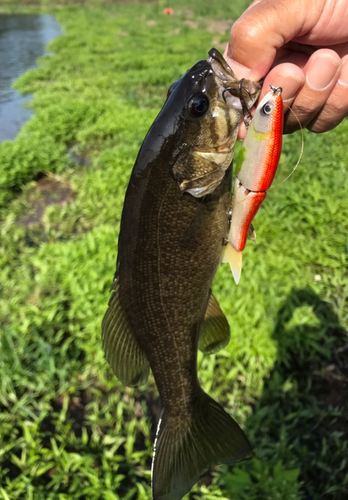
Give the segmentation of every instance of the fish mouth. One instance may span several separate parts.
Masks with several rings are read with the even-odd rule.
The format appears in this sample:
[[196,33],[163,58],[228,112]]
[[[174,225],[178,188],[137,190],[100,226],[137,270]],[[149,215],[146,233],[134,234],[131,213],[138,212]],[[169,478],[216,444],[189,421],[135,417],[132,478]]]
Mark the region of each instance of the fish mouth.
[[219,51],[214,47],[208,52],[209,56],[206,61],[210,64],[222,87],[222,96],[225,102],[231,107],[242,110],[250,109],[256,101],[262,89],[262,82],[255,82],[251,80],[238,80],[232,69]]
[[217,64],[220,66],[220,70],[222,70],[226,75],[230,76],[230,81],[231,79],[234,81],[238,81],[233,71],[228,64],[221,53],[215,48],[213,47],[214,48],[210,49],[208,53],[210,57],[206,60],[211,64]]

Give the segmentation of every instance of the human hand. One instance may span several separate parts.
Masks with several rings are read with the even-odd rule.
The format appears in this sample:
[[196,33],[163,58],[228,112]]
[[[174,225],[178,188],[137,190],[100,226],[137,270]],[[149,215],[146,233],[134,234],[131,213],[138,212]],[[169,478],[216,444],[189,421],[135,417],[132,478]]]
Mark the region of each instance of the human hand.
[[[230,39],[224,55],[228,62],[239,78],[247,78],[257,81],[265,77],[260,100],[269,90],[269,85],[282,86],[285,112],[284,133],[290,133],[300,128],[299,121],[302,127],[318,133],[334,129],[348,114],[348,0],[255,0],[232,27]],[[244,138],[246,131],[245,127],[241,126],[239,136],[240,140]],[[293,113],[285,111],[291,106]]]

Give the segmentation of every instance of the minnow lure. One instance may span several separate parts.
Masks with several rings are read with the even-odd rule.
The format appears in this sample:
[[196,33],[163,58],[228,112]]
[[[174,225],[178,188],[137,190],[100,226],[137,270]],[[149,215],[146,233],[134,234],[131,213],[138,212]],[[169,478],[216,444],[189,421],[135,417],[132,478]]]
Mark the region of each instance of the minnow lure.
[[251,224],[258,210],[266,196],[266,192],[272,184],[278,166],[282,144],[283,120],[283,111],[282,88],[270,86],[271,90],[263,99],[258,106],[251,122],[237,163],[232,206],[232,212],[228,242],[226,246],[223,261],[230,263],[235,282],[239,284],[242,266],[242,252],[245,247],[246,241],[250,232],[254,233]]

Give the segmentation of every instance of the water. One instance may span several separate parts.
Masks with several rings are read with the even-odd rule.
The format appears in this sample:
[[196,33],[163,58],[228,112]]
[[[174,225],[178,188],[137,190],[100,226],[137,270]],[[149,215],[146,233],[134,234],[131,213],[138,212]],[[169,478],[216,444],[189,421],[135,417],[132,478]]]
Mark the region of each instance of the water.
[[9,139],[13,139],[24,122],[30,118],[32,111],[23,107],[26,101],[30,100],[30,96],[23,96],[10,86],[25,71],[36,66],[36,59],[44,55],[47,44],[62,33],[60,26],[53,16],[45,15],[33,15],[17,14],[15,15],[0,15],[0,142]]

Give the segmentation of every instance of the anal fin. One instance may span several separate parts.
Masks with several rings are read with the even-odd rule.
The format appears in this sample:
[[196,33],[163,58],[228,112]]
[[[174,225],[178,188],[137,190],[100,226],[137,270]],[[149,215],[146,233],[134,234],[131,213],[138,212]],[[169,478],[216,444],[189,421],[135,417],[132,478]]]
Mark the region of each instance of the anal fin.
[[120,302],[119,280],[117,278],[112,285],[113,293],[109,301],[109,306],[104,316],[102,324],[102,342],[105,353],[105,356],[117,378],[126,386],[134,387],[143,384],[147,381],[149,374],[150,366],[144,351],[140,348],[122,309]]
[[198,348],[205,354],[209,354],[217,352],[228,344],[230,339],[230,329],[229,324],[218,302],[212,293],[211,293],[201,330],[198,344]]

